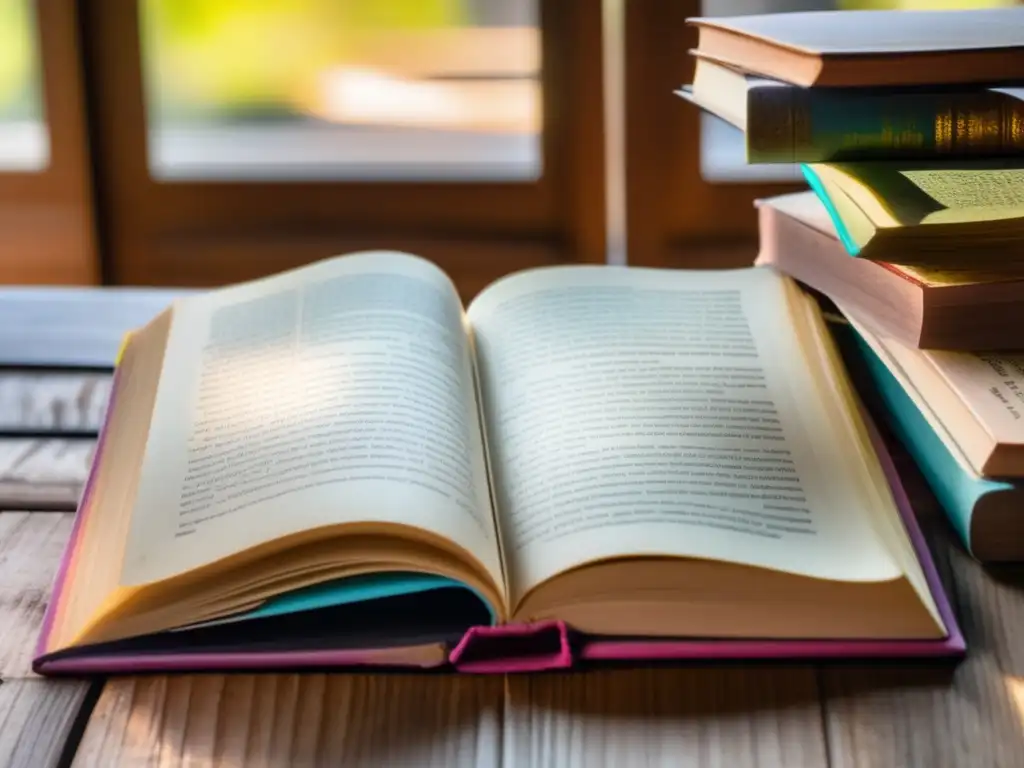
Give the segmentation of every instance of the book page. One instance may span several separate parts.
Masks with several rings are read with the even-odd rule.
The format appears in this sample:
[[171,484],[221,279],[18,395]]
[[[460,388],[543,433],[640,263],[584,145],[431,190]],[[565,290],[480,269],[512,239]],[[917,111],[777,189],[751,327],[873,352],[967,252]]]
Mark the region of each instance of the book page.
[[[841,305],[836,305],[845,319],[892,375],[909,398],[918,409],[945,448],[954,458],[964,472],[980,478],[967,455],[951,433],[949,427],[934,409],[931,403],[918,388],[917,381],[921,380],[920,373],[921,369],[929,370],[928,362],[919,356],[910,356],[893,352],[896,348],[889,339],[884,339],[873,332],[857,320],[853,314],[846,311]],[[912,377],[902,364],[913,362],[917,376]],[[906,347],[902,347],[903,352],[908,351]],[[963,403],[957,404],[963,409]]]
[[902,171],[903,175],[929,197],[942,205],[945,209],[926,215],[922,223],[943,223],[999,220],[1024,217],[1024,168],[936,168]]
[[985,169],[963,168],[930,168],[918,170],[910,169],[899,172],[926,194],[947,208],[973,208],[978,209],[1016,207],[1024,206],[1024,169],[1014,168],[995,168]]
[[[884,162],[838,163],[817,164],[815,168],[830,167],[848,178],[843,189],[855,195],[856,202],[869,213],[876,225],[886,226],[980,222],[1024,217],[1024,168],[1006,168],[1004,163],[989,161],[975,161],[969,164],[943,163],[922,163],[897,167]],[[890,222],[873,210],[873,203],[883,208],[894,219]]]
[[143,464],[122,577],[123,585],[148,583],[193,569],[263,543],[318,527],[343,523],[414,526],[442,537],[473,553],[502,584],[465,317],[449,278],[427,261],[397,253],[369,253],[329,260],[310,267],[194,299],[176,307]]
[[[977,432],[966,425],[975,422],[984,436],[983,454],[988,454],[992,443],[1009,445],[1024,444],[1024,355],[1009,353],[968,352],[916,349],[892,339],[871,332],[855,319],[850,319],[851,324],[895,374],[909,381],[909,385],[926,404],[923,409],[931,423],[939,422],[944,426],[939,430],[958,434],[956,440],[962,440]],[[971,454],[968,445],[960,445],[959,449]]]
[[606,558],[658,555],[709,558],[831,579],[865,581],[895,578],[901,573],[866,512],[864,465],[823,404],[791,319],[784,279],[769,269],[702,272],[570,267],[531,271],[507,278],[482,293],[470,307],[506,566],[514,597],[565,569]]
[[995,443],[1024,444],[1024,355],[1015,354],[932,351],[915,351],[930,362],[934,368],[981,423]]

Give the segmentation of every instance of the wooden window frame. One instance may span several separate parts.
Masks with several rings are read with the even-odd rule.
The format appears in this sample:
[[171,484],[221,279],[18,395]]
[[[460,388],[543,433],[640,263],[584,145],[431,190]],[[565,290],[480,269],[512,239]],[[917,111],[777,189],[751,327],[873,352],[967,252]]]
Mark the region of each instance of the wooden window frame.
[[96,284],[100,276],[94,228],[91,178],[75,0],[48,0],[44,2],[31,2],[34,12],[41,73],[42,102],[49,146],[47,166],[39,171],[0,171],[0,284]]
[[433,259],[449,271],[467,296],[504,272],[538,264],[565,262],[603,262],[605,255],[603,170],[600,0],[539,0],[541,36],[544,123],[541,179],[534,183],[318,182],[154,181],[149,174],[137,0],[97,0],[87,6],[85,31],[95,113],[100,221],[113,283],[164,285],[214,285],[259,276],[342,252],[369,247],[400,247]]
[[687,18],[701,15],[701,0],[628,0],[625,19],[627,203],[629,219],[629,263],[650,266],[711,267],[748,265],[756,254],[757,224],[753,200],[801,188],[797,185],[768,183],[711,183],[701,177],[701,119],[698,109],[672,94],[682,84],[692,82],[694,64],[688,51],[697,45],[696,30],[684,23]]

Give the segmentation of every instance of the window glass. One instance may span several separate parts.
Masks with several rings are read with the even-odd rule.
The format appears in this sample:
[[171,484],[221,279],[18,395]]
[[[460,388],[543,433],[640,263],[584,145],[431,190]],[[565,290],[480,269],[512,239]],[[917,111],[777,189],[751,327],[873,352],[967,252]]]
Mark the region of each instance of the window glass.
[[0,0],[0,172],[44,171],[49,161],[49,137],[44,118],[38,38],[34,15],[34,5],[28,0]]
[[140,11],[148,120],[148,150],[151,175],[160,180],[244,179],[257,180],[533,180],[541,174],[541,65],[536,0],[171,0],[141,0]]

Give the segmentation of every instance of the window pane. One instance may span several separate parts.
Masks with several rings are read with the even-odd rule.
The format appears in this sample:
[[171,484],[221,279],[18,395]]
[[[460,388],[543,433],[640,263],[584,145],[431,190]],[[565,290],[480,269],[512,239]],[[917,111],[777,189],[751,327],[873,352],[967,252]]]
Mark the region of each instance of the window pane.
[[139,0],[147,97],[150,172],[159,180],[203,179],[530,180],[539,177],[541,116],[540,41],[535,0],[144,0]]
[[[790,165],[747,165],[744,158],[744,138],[739,130],[711,115],[701,114],[701,173],[705,180],[719,183],[773,181],[786,182],[803,180],[797,167]],[[709,16],[727,16],[813,10],[933,9],[978,8],[1014,4],[1014,0],[703,0],[702,12]]]
[[49,163],[49,138],[43,114],[39,50],[33,3],[28,0],[0,0],[0,172],[44,170]]

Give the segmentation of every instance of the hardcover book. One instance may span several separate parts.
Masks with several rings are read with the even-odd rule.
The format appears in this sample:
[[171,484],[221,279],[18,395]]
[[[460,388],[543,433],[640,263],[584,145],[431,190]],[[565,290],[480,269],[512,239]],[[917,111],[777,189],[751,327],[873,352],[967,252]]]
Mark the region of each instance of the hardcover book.
[[897,161],[1021,156],[1024,152],[1024,89],[974,86],[919,88],[805,88],[747,74],[693,51],[697,58],[693,82],[676,93],[745,132],[746,162],[753,164],[876,160]]
[[388,665],[485,672],[541,669],[611,659],[820,656],[956,656],[964,644],[901,489],[861,412],[815,301],[769,268],[699,272],[572,266],[518,272],[489,286],[464,311],[453,285],[435,265],[408,255],[376,251],[334,259],[278,276],[182,300],[132,336],[124,349],[98,455],[46,618],[34,667],[43,674],[183,669]]
[[972,10],[915,11],[899,10],[821,11],[695,18],[688,21],[698,27],[698,51],[750,73],[803,86],[877,87],[882,86],[974,83],[983,84],[1024,82],[1024,7],[1015,6]]
[[1020,327],[1024,327],[1024,274],[1005,270],[935,269],[852,258],[841,244],[835,226],[821,201],[810,191],[783,195],[757,201],[760,232],[760,248],[756,263],[771,266],[852,309],[862,323],[913,348],[988,351],[1020,349],[1021,345]]

